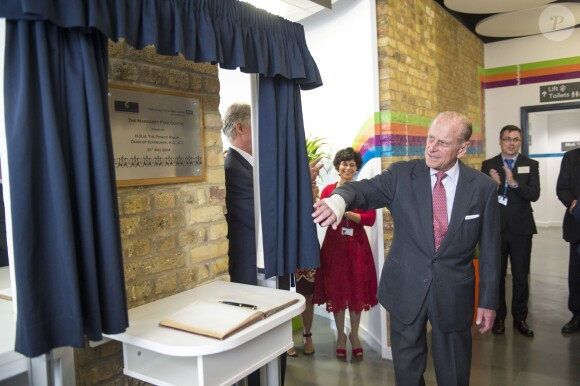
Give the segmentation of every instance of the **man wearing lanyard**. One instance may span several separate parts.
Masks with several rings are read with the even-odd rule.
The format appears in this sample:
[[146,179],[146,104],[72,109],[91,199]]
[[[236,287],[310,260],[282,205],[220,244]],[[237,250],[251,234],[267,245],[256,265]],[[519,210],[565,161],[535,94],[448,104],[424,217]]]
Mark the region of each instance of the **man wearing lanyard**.
[[529,283],[529,276],[533,233],[537,233],[531,202],[538,201],[540,194],[539,165],[536,161],[519,154],[522,140],[521,130],[515,125],[506,125],[500,132],[500,140],[501,154],[483,162],[481,171],[491,176],[498,186],[498,201],[500,205],[501,259],[500,290],[499,306],[492,331],[495,335],[503,335],[505,331],[505,319],[507,315],[507,308],[505,296],[505,281],[507,269],[508,256],[510,261],[512,277],[512,302],[511,311],[513,318],[513,325],[524,336],[533,337],[534,333],[526,321],[528,313]]

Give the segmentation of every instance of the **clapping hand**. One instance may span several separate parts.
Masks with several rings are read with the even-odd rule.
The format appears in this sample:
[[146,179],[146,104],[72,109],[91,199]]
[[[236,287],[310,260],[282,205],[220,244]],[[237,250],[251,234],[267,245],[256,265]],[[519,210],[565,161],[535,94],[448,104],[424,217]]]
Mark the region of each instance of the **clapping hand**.
[[494,169],[490,169],[489,174],[493,181],[499,186],[501,183],[501,181],[499,173]]

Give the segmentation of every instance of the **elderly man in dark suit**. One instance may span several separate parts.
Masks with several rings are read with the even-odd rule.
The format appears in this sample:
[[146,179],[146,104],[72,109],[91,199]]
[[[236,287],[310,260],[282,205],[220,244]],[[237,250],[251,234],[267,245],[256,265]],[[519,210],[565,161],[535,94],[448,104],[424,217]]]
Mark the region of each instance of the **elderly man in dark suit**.
[[580,214],[578,204],[578,200],[580,197],[580,149],[575,149],[565,153],[562,162],[556,188],[558,198],[563,203],[566,208],[563,221],[563,238],[570,243],[570,250],[568,280],[569,290],[568,307],[573,315],[572,319],[562,327],[562,334],[569,334],[580,331]]
[[476,321],[481,334],[492,328],[498,301],[500,240],[497,188],[494,182],[482,173],[467,166],[457,159],[466,154],[472,130],[470,121],[463,115],[455,112],[445,112],[438,115],[429,127],[425,150],[425,158],[394,163],[386,171],[371,179],[346,184],[335,190],[332,196],[315,204],[314,221],[323,226],[337,226],[345,211],[356,208],[373,209],[387,206],[394,219],[394,239],[382,272],[378,293],[379,301],[391,314],[391,339],[396,381],[398,385],[416,386],[425,384],[423,376],[427,360],[427,320],[432,324],[432,352],[438,385],[442,386],[469,385],[472,346],[471,325],[474,312],[474,298],[476,278],[472,260],[476,244],[480,247],[479,263],[480,285]]
[[505,282],[507,271],[508,257],[510,262],[512,277],[512,297],[511,312],[513,319],[513,326],[524,336],[533,337],[534,333],[526,321],[528,315],[529,277],[533,234],[537,233],[531,203],[539,199],[540,191],[539,163],[519,153],[522,141],[521,129],[513,125],[507,125],[501,129],[499,137],[501,153],[483,162],[481,171],[489,175],[496,182],[498,199],[500,206],[501,262],[499,306],[492,332],[497,335],[503,335],[505,331],[505,319],[507,315],[507,307],[505,295]]
[[228,107],[223,119],[222,131],[229,141],[230,145],[225,160],[226,203],[229,247],[228,253],[229,259],[229,272],[231,281],[244,284],[257,285],[257,274],[255,228],[253,177],[252,136],[251,121],[251,105],[235,103]]

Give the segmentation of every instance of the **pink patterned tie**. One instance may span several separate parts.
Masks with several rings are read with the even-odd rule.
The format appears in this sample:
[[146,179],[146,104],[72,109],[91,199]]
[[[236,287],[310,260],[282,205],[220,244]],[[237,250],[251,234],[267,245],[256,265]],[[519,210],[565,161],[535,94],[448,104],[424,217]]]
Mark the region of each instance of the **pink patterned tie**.
[[445,189],[442,183],[443,178],[447,177],[446,173],[442,172],[437,172],[436,175],[437,180],[433,189],[432,195],[433,203],[433,223],[435,243],[435,251],[437,251],[448,229],[448,224],[447,209]]

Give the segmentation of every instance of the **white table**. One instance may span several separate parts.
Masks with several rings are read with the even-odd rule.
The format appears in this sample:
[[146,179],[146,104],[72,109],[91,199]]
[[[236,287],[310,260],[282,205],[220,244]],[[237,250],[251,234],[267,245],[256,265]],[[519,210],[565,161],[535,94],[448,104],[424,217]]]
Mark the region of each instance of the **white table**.
[[[300,314],[305,308],[305,300],[303,296],[294,292],[221,281],[217,281],[129,310],[129,327],[125,333],[106,336],[123,343],[124,374],[157,385],[230,385],[277,358],[293,346],[292,327],[292,318]],[[273,291],[282,293],[290,299],[298,299],[298,302],[248,327],[224,340],[219,340],[159,326],[159,321],[198,299],[207,299],[235,294],[247,298],[247,303],[252,304],[252,297],[268,295]]]
[[[28,358],[14,351],[15,344],[16,324],[13,302],[8,300],[0,299],[0,380],[4,380],[28,371]],[[4,290],[10,288],[9,267],[2,267],[0,270],[0,289]]]

